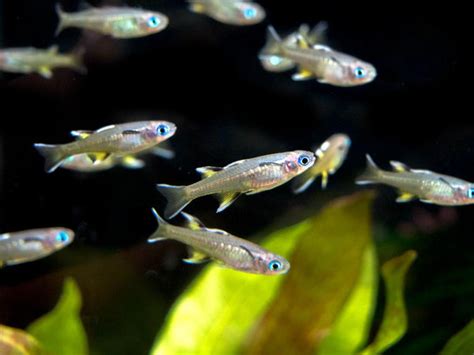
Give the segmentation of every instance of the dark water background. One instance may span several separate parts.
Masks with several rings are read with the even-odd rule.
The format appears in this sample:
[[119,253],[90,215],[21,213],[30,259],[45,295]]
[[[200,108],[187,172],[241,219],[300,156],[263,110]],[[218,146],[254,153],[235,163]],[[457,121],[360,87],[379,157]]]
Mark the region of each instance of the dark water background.
[[[284,150],[308,149],[338,131],[349,134],[353,143],[348,159],[337,175],[331,177],[327,191],[322,192],[317,183],[305,194],[293,197],[287,185],[260,195],[242,198],[222,214],[214,214],[217,204],[212,197],[196,200],[187,209],[210,226],[221,228],[240,236],[250,236],[273,223],[283,225],[301,220],[328,200],[361,189],[352,182],[365,165],[364,154],[369,151],[377,163],[386,168],[392,158],[418,168],[429,169],[474,181],[474,125],[472,121],[472,75],[467,52],[472,41],[461,15],[464,11],[451,5],[414,8],[411,3],[332,3],[300,1],[260,1],[269,14],[265,23],[245,28],[228,26],[188,11],[183,0],[131,1],[127,4],[161,11],[170,17],[170,26],[162,34],[123,42],[89,34],[81,39],[79,30],[68,30],[54,39],[56,20],[53,1],[7,0],[0,2],[1,47],[47,46],[57,42],[63,51],[71,50],[79,40],[86,49],[87,77],[59,69],[50,81],[34,76],[1,75],[0,84],[0,232],[61,225],[76,230],[76,241],[71,247],[44,260],[0,270],[0,323],[22,328],[54,306],[66,274],[77,278],[84,297],[83,319],[93,353],[146,354],[170,305],[201,268],[184,264],[179,260],[187,254],[184,246],[170,241],[147,246],[146,239],[157,227],[149,207],[163,208],[164,200],[155,190],[154,183],[188,184],[199,179],[193,169],[206,165],[222,166],[236,160]],[[473,206],[449,209],[417,203],[396,204],[393,190],[382,188],[375,209],[377,248],[382,261],[412,247],[420,254],[408,278],[407,299],[410,328],[403,340],[386,353],[393,354],[436,353],[448,339],[474,316]],[[145,170],[131,171],[120,168],[92,175],[76,174],[61,169],[51,175],[43,172],[43,160],[32,147],[34,142],[65,143],[72,129],[96,129],[110,124],[141,119],[165,119],[177,123],[178,131],[171,141],[177,157],[171,161],[150,157]],[[321,20],[329,21],[329,44],[376,65],[379,77],[369,85],[352,88],[339,88],[311,82],[293,82],[288,74],[266,73],[255,57],[265,41],[265,24],[272,23],[280,33],[293,30],[302,22],[314,24]],[[77,8],[74,0],[63,3],[67,11]],[[110,344],[113,335],[118,344]]]

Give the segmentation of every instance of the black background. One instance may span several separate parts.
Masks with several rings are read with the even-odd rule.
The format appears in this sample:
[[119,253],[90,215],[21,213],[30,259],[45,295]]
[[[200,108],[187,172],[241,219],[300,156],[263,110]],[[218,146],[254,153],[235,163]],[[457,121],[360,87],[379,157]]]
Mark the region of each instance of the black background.
[[[221,166],[240,159],[278,151],[310,148],[335,132],[349,133],[353,143],[350,155],[340,172],[331,178],[327,193],[315,186],[304,195],[294,197],[287,186],[256,196],[242,198],[224,213],[216,215],[217,202],[210,198],[197,200],[187,208],[210,226],[228,230],[237,235],[249,236],[286,215],[289,221],[299,220],[329,198],[361,189],[351,183],[364,166],[364,155],[367,151],[384,168],[390,159],[474,181],[474,126],[472,122],[472,67],[469,54],[473,31],[463,15],[469,11],[450,4],[413,7],[409,2],[357,2],[259,1],[267,11],[267,21],[252,27],[232,27],[187,11],[184,1],[134,1],[128,4],[161,11],[170,17],[170,25],[164,32],[144,38],[120,41],[69,28],[55,39],[56,16],[53,1],[3,1],[1,47],[46,47],[57,42],[63,51],[70,51],[78,44],[86,49],[87,76],[60,69],[50,81],[35,75],[1,75],[0,85],[0,232],[59,225],[76,230],[76,242],[69,249],[40,261],[0,271],[0,323],[22,328],[54,305],[64,275],[71,274],[78,279],[85,297],[84,322],[96,351],[109,349],[100,339],[114,325],[127,334],[124,318],[142,331],[142,337],[134,336],[124,339],[123,354],[146,352],[168,306],[199,269],[180,263],[186,248],[172,241],[147,246],[145,242],[156,226],[149,207],[164,208],[164,199],[155,191],[154,183],[188,184],[197,180],[196,167],[207,165]],[[420,240],[391,241],[396,247],[384,256],[384,241],[380,241],[382,258],[414,246],[420,253],[407,294],[411,314],[410,333],[390,353],[433,353],[474,315],[472,206],[455,209],[456,224]],[[145,169],[138,171],[117,169],[92,175],[77,174],[62,170],[47,175],[43,169],[43,160],[32,147],[32,143],[66,143],[70,129],[96,129],[109,124],[141,119],[165,119],[177,123],[178,131],[170,141],[177,154],[171,162],[151,156]],[[270,23],[283,34],[295,29],[302,22],[314,24],[321,20],[329,21],[328,44],[372,63],[377,68],[378,78],[367,86],[340,88],[312,82],[293,82],[289,74],[265,73],[256,57],[265,40],[265,26]],[[411,221],[418,208],[436,215],[440,208],[417,204],[395,205],[393,191],[383,188],[375,212],[377,224],[395,228],[402,221]],[[136,323],[130,314],[122,316],[111,309],[124,306],[124,297],[132,304],[136,283],[144,286],[163,308],[163,314],[143,320],[147,312],[136,310]],[[63,2],[66,9],[75,10],[75,1]],[[115,305],[111,300],[114,294],[121,294]]]

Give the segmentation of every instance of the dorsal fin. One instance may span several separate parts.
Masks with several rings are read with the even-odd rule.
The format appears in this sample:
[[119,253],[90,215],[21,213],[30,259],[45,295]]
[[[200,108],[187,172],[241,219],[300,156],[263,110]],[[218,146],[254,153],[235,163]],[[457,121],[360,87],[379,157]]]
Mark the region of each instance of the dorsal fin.
[[77,139],[84,139],[88,137],[95,132],[88,130],[74,130],[70,132],[70,134],[71,136]]
[[298,33],[297,36],[297,43],[298,47],[305,49],[310,48],[310,46],[305,37]]
[[106,126],[99,129],[94,132],[97,133],[98,133],[111,129],[115,127],[115,125],[108,125],[110,126]]
[[240,164],[244,162],[245,160],[246,159],[241,159],[243,160],[236,161],[225,166],[223,169],[226,169]]
[[185,226],[190,229],[195,230],[207,229],[206,228],[205,226],[198,218],[184,212],[181,212],[181,214],[185,219]]
[[53,54],[57,54],[59,49],[58,45],[53,45],[48,48],[48,53]]
[[329,47],[330,46],[319,44],[315,44],[313,47],[313,49],[317,50],[321,50],[329,52],[333,50]]
[[410,169],[406,164],[396,161],[390,161],[390,165],[391,165],[394,171],[399,172],[406,172],[410,171]]
[[217,234],[224,235],[229,235],[229,233],[223,230],[219,229],[209,228],[205,228],[206,231]]
[[223,170],[223,168],[219,167],[205,166],[207,167],[200,167],[196,169],[197,172],[201,174],[201,178],[204,179],[209,177],[217,173],[218,172]]

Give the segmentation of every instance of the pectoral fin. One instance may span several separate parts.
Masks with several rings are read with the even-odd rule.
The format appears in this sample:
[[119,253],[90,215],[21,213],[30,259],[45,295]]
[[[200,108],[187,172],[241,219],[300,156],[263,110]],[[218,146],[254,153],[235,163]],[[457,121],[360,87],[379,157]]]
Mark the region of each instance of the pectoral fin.
[[328,181],[328,173],[327,171],[323,171],[321,175],[322,178],[321,183],[322,189],[325,189],[327,185]]
[[409,202],[416,198],[416,196],[412,194],[408,193],[406,193],[402,192],[400,196],[396,199],[396,202],[400,203],[404,203]]
[[184,262],[191,264],[198,264],[203,263],[210,260],[210,257],[203,253],[197,250],[190,247],[188,249],[189,254],[189,258],[183,259]]
[[122,158],[121,163],[124,167],[131,169],[140,169],[144,167],[145,166],[145,162],[142,160],[135,157],[131,155],[127,155]]
[[312,79],[314,76],[314,74],[313,73],[309,71],[304,69],[300,69],[299,72],[292,75],[292,79],[295,81],[300,81]]
[[53,74],[50,68],[46,66],[43,66],[38,69],[38,73],[43,77],[47,79],[50,79],[53,75]]
[[97,161],[101,162],[102,161],[106,160],[110,155],[110,153],[106,152],[98,152],[94,153],[88,153],[88,156],[94,164]]
[[227,193],[216,195],[220,203],[218,210],[217,208],[217,213],[218,213],[224,210],[234,202],[241,194],[240,192],[229,192],[231,193]]

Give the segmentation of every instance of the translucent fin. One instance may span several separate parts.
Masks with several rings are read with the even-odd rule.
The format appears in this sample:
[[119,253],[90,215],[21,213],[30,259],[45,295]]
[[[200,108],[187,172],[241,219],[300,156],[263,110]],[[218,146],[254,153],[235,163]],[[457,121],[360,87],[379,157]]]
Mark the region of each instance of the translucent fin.
[[217,197],[220,202],[219,208],[217,209],[217,213],[221,212],[231,205],[241,194],[240,192],[229,192],[231,193],[218,194]]
[[165,159],[172,159],[175,157],[175,153],[171,148],[162,146],[161,147],[161,143],[160,146],[155,147],[150,150],[153,155],[158,156]]
[[305,37],[300,33],[298,33],[297,38],[297,43],[298,47],[303,48],[301,49],[306,49],[310,48],[310,45]]
[[225,231],[220,229],[210,228],[205,228],[205,230],[211,233],[222,235],[229,235],[229,233]]
[[379,174],[379,169],[372,159],[369,154],[366,154],[367,165],[364,173],[356,179],[356,184],[362,185],[367,184],[377,183],[377,179]]
[[158,223],[158,227],[154,233],[148,238],[148,242],[151,243],[167,239],[167,238],[163,233],[163,226],[167,225],[168,224],[157,212],[154,208],[152,208],[152,212],[154,215]]
[[40,66],[42,67],[38,68],[38,73],[44,78],[48,79],[52,78],[53,74],[52,69],[46,66]]
[[58,45],[53,45],[48,48],[48,53],[53,54],[57,54],[59,49]]
[[108,152],[96,152],[92,153],[89,153],[87,154],[88,156],[94,164],[96,161],[100,162],[106,160],[110,155],[110,153]]
[[278,55],[282,54],[282,43],[281,39],[276,31],[273,26],[271,26],[271,25],[267,27],[267,36],[266,43],[264,47],[261,51],[259,55],[260,59],[268,58],[272,56]]
[[400,203],[404,203],[409,202],[416,198],[416,196],[412,194],[408,193],[402,192],[400,196],[396,199],[396,202]]
[[127,168],[132,169],[140,169],[144,167],[145,166],[145,162],[142,160],[135,157],[131,155],[126,155],[128,156],[124,156],[121,161],[121,165]]
[[300,69],[299,72],[292,75],[292,79],[295,81],[299,81],[308,80],[315,77],[313,73],[309,71],[304,69]]
[[177,186],[162,184],[157,185],[158,190],[168,201],[165,211],[165,218],[170,219],[174,217],[186,207],[191,201],[186,198],[185,191],[185,186]]
[[55,171],[61,164],[66,157],[64,155],[60,146],[56,145],[38,144],[34,144],[34,146],[38,151],[45,159],[45,170],[49,173]]
[[321,183],[322,189],[325,189],[327,187],[328,181],[328,173],[327,171],[323,171],[321,175],[322,178]]
[[67,27],[66,20],[66,19],[68,15],[62,9],[61,5],[58,2],[55,7],[56,13],[58,17],[59,20],[58,25],[55,32],[55,36],[57,36]]
[[112,129],[116,127],[115,125],[108,125],[110,126],[106,126],[99,129],[94,132],[97,133],[98,133],[106,131]]
[[316,177],[311,175],[307,180],[304,175],[298,177],[293,181],[292,185],[293,193],[298,194],[304,192],[314,181]]
[[420,199],[420,201],[428,204],[434,204],[434,202],[430,200],[422,199]]
[[394,171],[399,172],[405,172],[410,171],[410,169],[406,164],[396,161],[390,161],[390,165],[391,165]]
[[71,136],[77,139],[84,139],[88,137],[95,132],[88,130],[74,130],[70,132],[70,134]]
[[188,247],[189,258],[183,259],[184,262],[191,264],[198,264],[206,262],[210,260],[210,257],[203,253],[191,247]]
[[219,167],[215,167],[208,166],[204,167],[201,167],[196,169],[197,172],[201,174],[201,179],[204,179],[209,177],[212,176],[218,172],[223,170],[223,168]]
[[184,212],[181,212],[181,215],[186,219],[185,226],[190,229],[195,230],[207,229],[206,228],[205,226],[198,218]]

